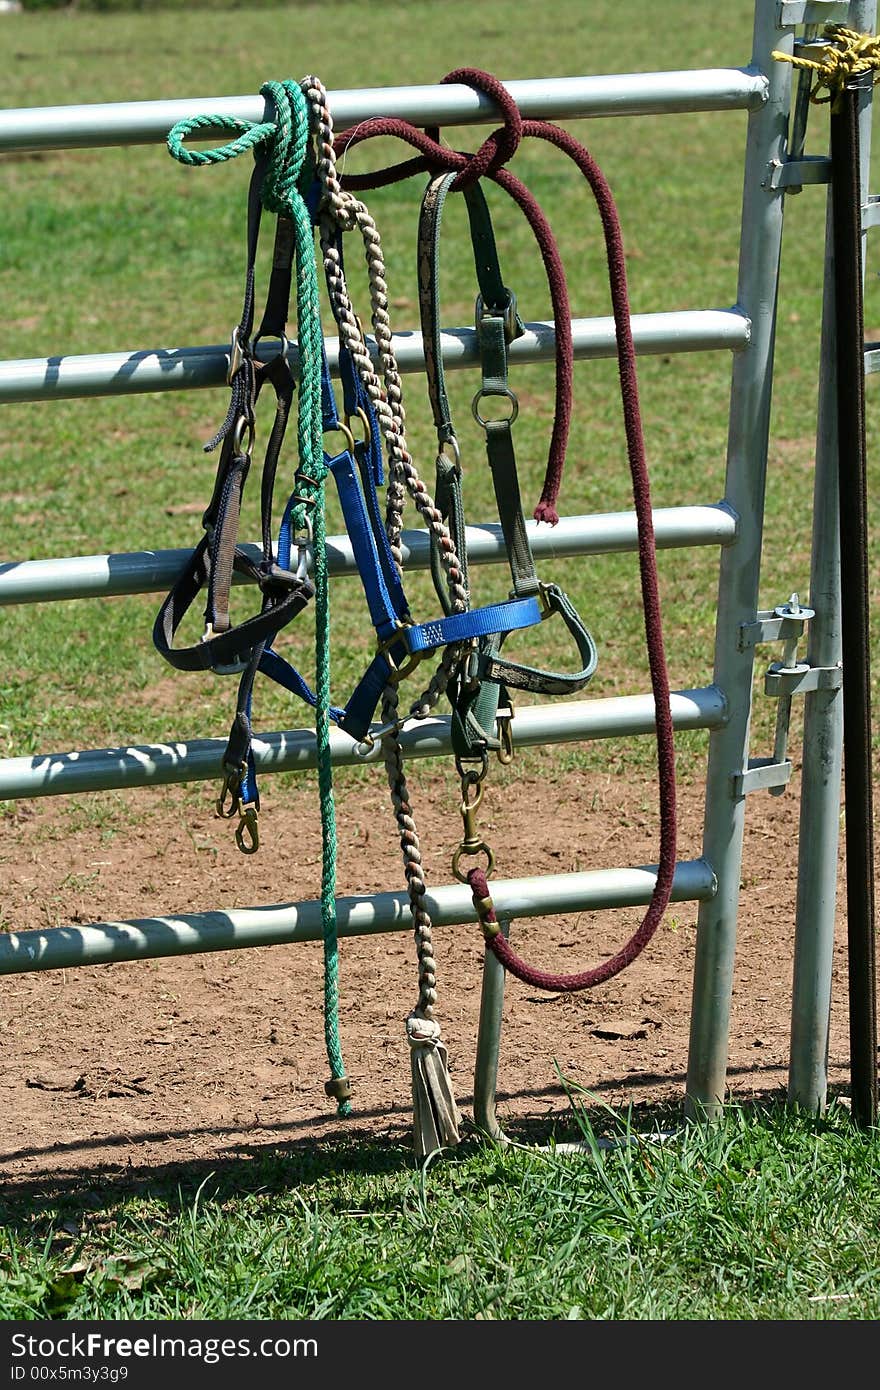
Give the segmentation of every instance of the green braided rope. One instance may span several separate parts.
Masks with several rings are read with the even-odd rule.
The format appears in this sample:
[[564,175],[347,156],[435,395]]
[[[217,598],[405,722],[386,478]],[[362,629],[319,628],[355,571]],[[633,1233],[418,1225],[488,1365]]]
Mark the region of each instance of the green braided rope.
[[[259,93],[273,102],[275,121],[252,124],[226,117],[195,117],[176,123],[167,139],[170,154],[185,165],[202,166],[230,159],[269,140],[268,165],[260,196],[265,208],[293,224],[296,279],[296,308],[300,369],[297,415],[298,465],[296,483],[299,500],[290,515],[294,531],[303,531],[311,519],[316,593],[316,736],[322,832],[322,870],[321,903],[324,953],[324,1025],[326,1049],[333,1081],[345,1079],[338,1027],[338,937],[336,907],[337,838],[330,743],[330,594],[326,553],[325,484],[327,469],[323,447],[323,424],[321,404],[321,360],[323,343],[313,225],[302,193],[312,179],[308,105],[300,86],[292,81],[264,83]],[[185,136],[207,126],[240,131],[237,141],[199,154],[184,147]],[[344,1118],[353,1110],[347,1098],[338,1098],[337,1113]]]
[[[338,937],[335,901],[337,842],[330,742],[330,604],[324,504],[324,485],[327,473],[323,444],[321,397],[321,355],[323,346],[313,224],[299,187],[308,149],[308,107],[300,86],[292,82],[266,82],[259,91],[274,103],[277,127],[261,197],[266,208],[294,223],[295,242],[297,336],[301,355],[297,422],[299,465],[296,490],[314,500],[312,523],[316,598],[316,736],[322,833],[322,873],[321,902],[324,957],[324,1020],[326,1048],[333,1080],[345,1077],[338,1030]],[[305,501],[296,503],[291,515],[294,528],[304,527],[310,508]],[[339,1099],[337,1109],[341,1117],[352,1114],[349,1100]]]
[[[204,115],[183,119],[176,123],[169,132],[166,143],[170,154],[181,163],[193,167],[199,167],[222,162],[232,159],[275,135],[276,127],[274,123],[253,123],[226,116],[213,116]],[[184,142],[187,136],[206,128],[231,130],[241,132],[238,139],[225,145],[205,151],[194,151],[186,148]]]
[[[322,827],[322,880],[321,899],[324,957],[324,1025],[326,1049],[332,1077],[337,1079],[345,1076],[338,1030],[339,974],[337,927],[335,899],[337,842],[332,766],[330,754],[330,665],[329,661],[330,627],[329,579],[326,555],[325,517],[323,508],[317,508],[314,517],[314,575],[316,590],[316,734],[319,792]],[[352,1107],[348,1100],[340,1099],[337,1108],[340,1117],[351,1115]]]
[[309,113],[305,97],[298,83],[265,82],[259,93],[272,99],[277,115],[277,132],[261,194],[264,206],[291,221],[295,227],[295,249],[297,330],[300,354],[300,375],[297,421],[299,465],[296,492],[306,500],[297,503],[291,514],[294,528],[303,528],[312,505],[319,511],[323,505],[323,488],[327,473],[323,450],[320,363],[323,343],[313,227],[299,184],[309,173],[306,161]]

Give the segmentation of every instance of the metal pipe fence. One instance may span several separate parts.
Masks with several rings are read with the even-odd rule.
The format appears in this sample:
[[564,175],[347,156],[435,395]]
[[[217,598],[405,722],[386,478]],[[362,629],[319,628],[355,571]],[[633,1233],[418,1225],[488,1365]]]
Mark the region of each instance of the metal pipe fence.
[[[792,636],[784,615],[759,612],[758,600],[779,268],[786,188],[787,136],[791,104],[791,67],[770,58],[774,50],[793,51],[796,26],[851,14],[858,27],[871,28],[877,14],[875,0],[756,0],[752,61],[742,68],[516,81],[506,85],[525,116],[555,119],[717,111],[747,112],[739,275],[735,306],[638,315],[631,318],[636,349],[640,354],[730,351],[733,364],[724,498],[693,506],[658,509],[653,516],[658,547],[719,546],[719,574],[713,683],[671,695],[674,727],[710,731],[702,857],[677,864],[673,899],[700,902],[685,1105],[691,1114],[711,1114],[723,1104],[746,803],[750,791],[781,784],[791,767],[749,759],[749,734],[757,644]],[[320,935],[320,904],[303,903],[0,935],[0,974],[315,939]],[[158,348],[0,362],[0,404],[219,387],[226,382],[228,345]],[[186,116],[217,113],[257,122],[265,115],[261,97],[241,96],[37,108],[0,112],[0,152],[105,147],[164,141],[170,126]],[[0,759],[0,797],[11,799],[198,780],[217,773],[224,743],[207,739]],[[807,735],[802,804],[825,807],[805,824],[825,827],[822,892],[799,909],[799,940],[808,928],[823,978],[808,994],[802,985],[793,1036],[792,1084],[798,1097],[824,1105],[825,1079],[815,1040],[827,1023],[829,933],[833,933],[832,871],[838,849],[827,828],[839,796],[839,767],[811,770],[820,741],[840,751],[833,690],[814,695],[821,730]],[[144,549],[136,552],[13,561],[0,566],[0,607],[166,590],[190,552]],[[650,899],[656,868],[645,866],[492,883],[501,919],[642,904]],[[526,747],[651,733],[655,728],[653,698],[642,695],[517,708],[516,739]],[[451,85],[330,92],[329,103],[339,129],[373,116],[400,116],[420,126],[490,122],[498,116],[490,101],[468,88]],[[565,517],[554,530],[529,525],[535,555],[575,556],[637,549],[634,513]],[[474,1092],[480,1122],[492,1132],[503,984],[494,974],[484,993]],[[341,936],[406,929],[411,926],[405,893],[381,893],[337,902]],[[300,771],[316,766],[315,733],[294,729],[255,740],[256,765],[265,772]],[[434,717],[405,725],[401,738],[407,759],[450,756],[450,720]],[[602,318],[576,320],[571,329],[576,359],[610,357],[616,350],[613,320]],[[431,915],[441,925],[475,921],[469,889],[458,884],[437,887],[427,896]],[[511,362],[549,362],[554,352],[554,325],[540,321],[511,346]],[[451,327],[441,337],[446,369],[467,370],[478,362],[475,332]],[[506,559],[499,526],[470,526],[466,545],[473,564],[496,564]],[[378,754],[335,730],[331,742],[334,764],[357,764]],[[356,569],[348,537],[336,536],[327,547],[332,576],[352,575]],[[424,370],[421,336],[413,332],[394,342],[404,372]],[[408,530],[403,536],[405,568],[427,567],[427,536]],[[817,522],[815,572],[828,584],[828,513]],[[816,628],[815,665],[828,665],[837,647]],[[799,162],[803,182],[827,180],[827,167]],[[337,370],[338,343],[327,341],[331,370]],[[833,506],[823,485],[816,510]],[[806,897],[820,872],[805,877]]]

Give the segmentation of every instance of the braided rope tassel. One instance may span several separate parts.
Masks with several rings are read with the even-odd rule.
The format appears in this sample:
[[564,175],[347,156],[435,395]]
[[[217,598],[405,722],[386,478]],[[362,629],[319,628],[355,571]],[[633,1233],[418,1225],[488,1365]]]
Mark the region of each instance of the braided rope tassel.
[[[379,419],[388,454],[388,481],[385,525],[395,565],[402,574],[401,536],[404,500],[407,490],[430,530],[437,536],[454,611],[465,611],[469,600],[454,543],[407,450],[401,380],[393,350],[385,271],[378,228],[365,205],[341,189],[336,175],[332,125],[324,88],[316,78],[303,80],[319,142],[316,164],[324,195],[320,216],[321,245],[334,317]],[[449,1077],[448,1056],[434,1012],[436,1000],[436,968],[421,851],[409,796],[398,730],[399,689],[390,681],[382,696],[382,723],[394,727],[382,740],[383,758],[397,825],[413,921],[418,963],[418,1001],[406,1020],[407,1039],[410,1046],[414,1117],[414,1145],[419,1159],[458,1142],[460,1118]],[[357,228],[362,235],[369,278],[372,318],[384,381],[379,381],[350,301],[336,242],[337,232]],[[426,714],[444,688],[458,653],[446,649],[436,674],[414,709]]]

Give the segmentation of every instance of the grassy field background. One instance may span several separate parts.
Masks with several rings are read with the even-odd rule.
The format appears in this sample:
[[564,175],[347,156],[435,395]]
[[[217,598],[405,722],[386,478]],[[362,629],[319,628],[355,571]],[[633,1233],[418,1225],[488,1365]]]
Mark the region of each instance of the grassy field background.
[[[665,1145],[632,1136],[625,1117],[587,1113],[582,1100],[572,1110],[592,1156],[584,1159],[482,1147],[416,1174],[409,1152],[338,1149],[268,1163],[244,1181],[213,1174],[196,1186],[2,1202],[5,1249],[0,1260],[0,1317],[607,1318],[876,1318],[879,1225],[875,1137],[855,1132],[840,1106],[823,1118],[733,1113],[709,1132],[687,1131]],[[745,0],[714,8],[667,0],[660,30],[655,6],[557,0],[551,16],[503,1],[356,5],[325,5],[101,16],[65,12],[2,17],[5,107],[252,93],[267,79],[318,74],[329,89],[433,82],[458,65],[481,65],[504,79],[747,64],[753,7]],[[183,169],[158,146],[4,157],[0,277],[8,359],[224,342],[240,308],[247,161],[208,170]],[[195,544],[215,465],[200,449],[226,410],[222,392],[188,392],[6,407],[0,446],[0,554],[7,560]],[[149,639],[157,596],[7,610],[3,622],[0,746],[6,755],[226,734],[231,700],[225,683],[168,679]],[[730,306],[735,302],[745,113],[595,121],[576,126],[611,181],[623,223],[633,312]],[[815,188],[788,200],[761,606],[807,592],[825,198]],[[655,507],[719,500],[723,493],[730,357],[723,353],[642,358],[640,380]],[[576,412],[562,504],[566,513],[625,510],[631,499],[613,362],[576,366]],[[633,555],[553,567],[601,640],[594,694],[626,694],[648,689]],[[564,163],[524,147],[515,167],[548,210],[568,267],[576,315],[607,314],[608,292],[596,211]],[[698,686],[711,680],[717,553],[697,550],[659,556],[672,687]],[[415,186],[403,185],[369,199],[384,237],[397,331],[415,328]],[[519,369],[517,447],[527,497],[537,498],[553,407],[547,370]],[[527,319],[550,317],[537,255],[509,207],[493,199],[504,272]],[[444,320],[469,323],[474,293],[460,210],[451,207],[444,253]],[[333,591],[337,682],[344,689],[364,663],[363,618],[356,586],[341,582]],[[653,744],[640,740],[559,751],[561,769],[601,761],[624,772],[651,768]],[[412,449],[428,477],[433,454],[429,413],[418,378],[408,378]],[[493,514],[477,433],[468,487],[474,519]],[[701,777],[706,739],[697,734],[677,740],[682,776]],[[258,726],[289,725],[288,703],[262,689]],[[757,702],[754,752],[772,739],[773,702]],[[467,421],[471,379],[453,378],[455,415]],[[880,322],[869,264],[867,322]],[[480,573],[485,594],[502,592],[503,578]],[[869,445],[876,438],[877,408],[869,390]],[[824,111],[813,124],[816,151],[824,148]],[[486,131],[462,131],[455,138],[471,149]],[[600,1152],[595,1129],[623,1142]],[[425,580],[412,592],[430,606]]]
[[[23,357],[224,342],[240,308],[247,161],[197,171],[178,166],[160,146],[5,157],[6,211],[0,287],[10,308],[10,356]],[[622,51],[614,6],[591,5],[588,34],[577,2],[555,6],[553,31],[523,43],[521,24],[509,25],[503,5],[488,5],[474,26],[466,6],[382,6],[378,28],[396,36],[395,48],[369,40],[377,18],[344,9],[346,45],[332,45],[320,6],[298,5],[292,11],[200,13],[187,25],[176,12],[141,16],[23,15],[5,22],[9,61],[5,101],[9,106],[249,92],[271,76],[315,71],[329,88],[435,80],[456,65],[476,62],[504,77],[649,69],[654,59],[650,30],[631,32]],[[199,516],[168,507],[198,506],[210,488],[216,460],[200,451],[226,407],[214,391],[7,406],[2,456],[8,558],[195,544]],[[149,597],[10,611],[5,620],[6,665],[18,678],[4,687],[1,720],[8,752],[203,735],[226,728],[228,697],[221,684],[182,678],[158,705],[139,699],[135,717],[125,694],[147,690],[166,673],[147,638],[157,600]],[[633,312],[729,306],[735,302],[744,114],[710,114],[590,122],[582,132],[614,189],[624,231]],[[822,198],[814,193],[791,201],[783,296],[764,583],[769,607],[807,588],[818,315],[822,269]],[[725,352],[642,358],[640,383],[655,506],[714,501],[722,496],[730,359]],[[576,366],[576,410],[562,502],[567,513],[619,510],[631,502],[614,362]],[[630,599],[638,572],[632,555],[553,566],[602,642],[595,694],[647,689],[640,612]],[[573,310],[580,317],[610,310],[603,248],[593,201],[563,157],[525,146],[516,167],[548,211],[569,270]],[[711,549],[660,555],[672,686],[703,685],[711,675],[717,556]],[[371,201],[386,248],[396,330],[417,327],[414,242],[415,182],[376,192]],[[527,319],[548,317],[551,309],[537,254],[515,208],[492,199],[505,274]],[[548,370],[519,368],[515,384],[524,406],[516,432],[525,497],[537,499],[553,405]],[[691,22],[678,29],[675,66],[743,64],[750,50],[750,5],[728,6],[708,35]],[[460,208],[451,207],[443,250],[445,321],[468,324],[473,314],[473,276]],[[481,440],[469,417],[470,373],[459,373],[451,382],[468,471],[469,511],[475,519],[493,514]],[[352,583],[340,585],[334,606],[338,688],[347,689],[363,660],[358,593]],[[410,377],[407,404],[413,453],[430,479],[434,455],[423,384]],[[258,709],[264,728],[288,719],[286,702],[263,690]],[[84,677],[98,666],[102,689],[82,699]],[[645,740],[613,755],[651,760]],[[482,572],[483,593],[499,595],[504,579]],[[774,710],[760,702],[757,734],[768,733]],[[427,582],[413,581],[416,605],[431,606]],[[704,736],[684,736],[679,751],[704,750]],[[381,160],[398,154],[390,144],[360,157]],[[466,149],[486,132],[460,131]],[[287,19],[290,56],[279,63]],[[357,55],[371,53],[368,75]],[[247,518],[255,534],[255,498]]]

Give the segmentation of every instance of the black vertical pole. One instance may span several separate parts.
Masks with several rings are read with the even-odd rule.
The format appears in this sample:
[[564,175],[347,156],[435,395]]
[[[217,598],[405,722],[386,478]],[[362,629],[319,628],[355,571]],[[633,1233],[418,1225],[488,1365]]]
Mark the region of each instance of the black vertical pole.
[[878,1108],[876,975],[875,950],[870,644],[863,323],[861,196],[858,112],[859,80],[849,83],[831,105],[830,133],[837,340],[837,383],[841,556],[846,882],[851,1098],[853,1117],[863,1126],[876,1124]]

